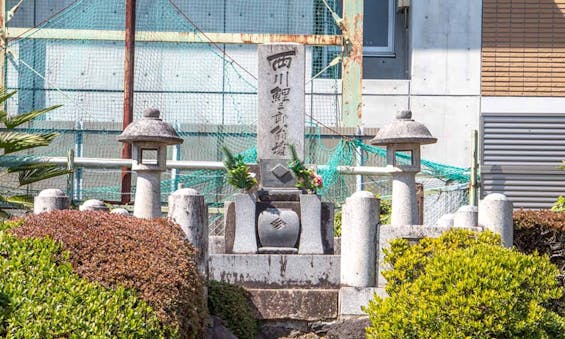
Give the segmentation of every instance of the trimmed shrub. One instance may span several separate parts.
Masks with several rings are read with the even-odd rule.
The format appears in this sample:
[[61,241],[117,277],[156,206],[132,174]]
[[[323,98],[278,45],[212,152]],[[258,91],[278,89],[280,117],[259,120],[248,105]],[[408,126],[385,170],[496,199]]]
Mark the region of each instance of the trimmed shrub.
[[193,259],[194,251],[185,238],[184,234],[179,226],[165,219],[141,219],[101,212],[82,212],[70,211],[55,211],[27,217],[21,226],[10,230],[16,236],[38,238],[49,237],[61,243],[64,249],[69,251],[69,259],[78,275],[91,281],[95,281],[108,288],[122,287],[137,290],[141,298],[154,308],[163,324],[175,328],[181,338],[189,338],[202,337],[207,325],[207,310],[202,280],[198,273]]
[[247,296],[247,292],[241,287],[218,281],[208,281],[208,307],[211,314],[217,316],[226,322],[227,326],[232,332],[236,336],[241,339],[252,339],[256,338],[258,325],[254,315],[253,309]]
[[553,263],[557,265],[562,272],[565,268],[565,213],[546,210],[519,210],[514,212],[513,216],[514,220],[514,244],[519,251],[526,253],[532,253],[536,252],[549,255]]
[[[529,254],[541,254],[549,256],[551,262],[559,268],[561,274],[559,278],[562,285],[565,285],[565,213],[548,210],[518,210],[513,213],[514,223],[514,246],[521,252]],[[565,315],[565,295],[561,298],[551,302],[551,308],[561,315]]]
[[386,289],[391,297],[384,299],[377,297],[365,308],[373,325],[366,329],[369,338],[513,338],[565,338],[565,319],[546,308],[547,301],[561,297],[564,292],[555,278],[559,271],[549,261],[547,257],[527,255],[492,244],[498,241],[497,237],[487,233],[475,235],[469,231],[453,230],[438,239],[426,239],[410,248],[406,240],[395,240],[392,249],[387,255],[387,261],[393,264],[393,269],[384,275],[393,278],[393,283]]
[[155,312],[148,304],[136,296],[135,291],[119,287],[114,290],[103,287],[97,283],[93,283],[79,277],[67,260],[69,253],[63,251],[59,244],[50,239],[20,239],[8,234],[5,229],[15,225],[8,223],[0,223],[0,301],[0,337],[30,338],[109,337],[161,338],[174,336],[174,329],[162,325]]

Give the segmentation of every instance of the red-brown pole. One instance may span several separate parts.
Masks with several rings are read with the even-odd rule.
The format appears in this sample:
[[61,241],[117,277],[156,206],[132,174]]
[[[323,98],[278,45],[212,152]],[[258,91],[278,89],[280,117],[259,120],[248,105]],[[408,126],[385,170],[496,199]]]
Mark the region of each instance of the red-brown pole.
[[[126,0],[126,16],[125,39],[125,52],[124,75],[124,93],[123,116],[123,130],[133,121],[134,78],[134,66],[135,44],[135,32],[136,10],[136,0]],[[131,200],[131,173],[129,168],[123,166],[121,177],[121,200],[122,204],[128,204]],[[132,155],[132,149],[131,144],[124,143],[122,150],[122,159],[131,159]]]

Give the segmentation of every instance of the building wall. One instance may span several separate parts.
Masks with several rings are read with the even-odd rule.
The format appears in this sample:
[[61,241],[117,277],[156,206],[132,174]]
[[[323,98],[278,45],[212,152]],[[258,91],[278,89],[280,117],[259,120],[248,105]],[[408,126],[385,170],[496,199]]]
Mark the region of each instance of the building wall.
[[482,90],[483,96],[536,96],[565,97],[565,0],[484,0],[483,19]]
[[516,207],[531,208],[549,208],[558,197],[565,193],[565,183],[560,165],[565,156],[565,142],[562,137],[565,132],[565,0],[484,0],[482,50],[481,153],[481,168],[483,193],[501,192],[510,197]]
[[474,0],[412,0],[410,11],[410,35],[411,55],[410,80],[363,80],[363,124],[368,127],[378,127],[393,120],[397,111],[410,108],[415,119],[426,124],[434,136],[438,137],[438,144],[423,147],[423,158],[455,166],[470,167],[471,130],[479,128],[480,102],[480,92],[481,2]]

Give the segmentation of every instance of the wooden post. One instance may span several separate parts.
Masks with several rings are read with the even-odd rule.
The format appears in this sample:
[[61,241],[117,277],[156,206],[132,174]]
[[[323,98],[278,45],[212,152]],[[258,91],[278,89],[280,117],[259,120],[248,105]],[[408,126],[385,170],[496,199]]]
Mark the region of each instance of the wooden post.
[[416,204],[418,211],[418,225],[423,225],[424,223],[424,197],[425,199],[424,187],[423,183],[416,183]]
[[[134,67],[135,45],[135,32],[136,10],[136,0],[126,0],[126,15],[125,48],[124,75],[124,93],[123,116],[123,130],[133,121],[134,80]],[[128,204],[131,200],[131,173],[127,167],[123,167],[121,178],[121,200],[122,204]],[[128,143],[124,143],[121,154],[123,159],[132,159],[132,146]]]
[[344,55],[342,65],[342,127],[354,127],[361,126],[362,120],[362,85],[363,63],[363,6],[364,0],[343,0],[343,23],[341,26],[344,42]]
[[478,163],[478,134],[477,130],[472,130],[472,159],[470,179],[469,204],[473,206],[478,206]]

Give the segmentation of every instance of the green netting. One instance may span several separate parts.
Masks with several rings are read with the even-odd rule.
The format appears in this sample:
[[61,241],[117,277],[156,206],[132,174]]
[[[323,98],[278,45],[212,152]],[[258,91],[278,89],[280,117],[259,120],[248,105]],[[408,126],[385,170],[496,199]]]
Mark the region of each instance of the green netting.
[[[166,0],[137,0],[137,30],[144,39],[136,41],[134,115],[136,120],[147,106],[160,108],[163,119],[174,125],[185,142],[179,147],[169,147],[168,159],[180,160],[222,161],[220,146],[226,145],[235,153],[243,152],[247,162],[256,162],[257,79],[257,58],[255,45],[220,44],[209,41],[211,33],[312,34],[338,34],[339,30],[323,0],[218,0],[196,1]],[[24,161],[39,156],[66,156],[69,149],[74,149],[77,157],[116,158],[121,157],[121,144],[115,140],[122,129],[124,69],[124,41],[99,38],[112,31],[123,31],[125,24],[125,1],[107,0],[65,0],[28,3],[24,1],[23,7],[8,24],[10,28],[21,27],[29,28],[25,33],[8,43],[7,87],[19,91],[8,104],[8,112],[19,113],[56,104],[64,105],[28,126],[27,131],[56,131],[61,133],[52,145],[1,161]],[[326,187],[320,192],[326,200],[339,204],[357,188],[357,178],[337,173],[337,166],[363,164],[374,166],[384,165],[383,149],[367,145],[353,138],[345,138],[332,130],[339,129],[341,120],[339,66],[331,63],[341,52],[340,46],[306,47],[306,162],[327,166],[320,169]],[[423,161],[423,174],[420,178],[429,193],[431,212],[425,215],[433,220],[437,211],[451,211],[465,202],[468,173],[463,169]],[[181,186],[199,189],[211,206],[220,206],[234,191],[226,183],[223,171],[179,171],[164,172],[162,184],[163,203],[169,193]],[[75,174],[72,197],[77,201],[94,198],[110,201],[120,201],[120,169],[79,169]],[[390,195],[390,178],[363,176],[364,187],[386,198]],[[67,187],[66,177],[24,188],[30,194],[49,187]],[[163,42],[163,32],[170,34],[180,33],[197,37],[195,42]],[[19,191],[12,176],[5,176],[0,182],[0,191]],[[335,10],[337,0],[326,0],[329,6]],[[220,224],[220,217],[212,214],[212,220]],[[15,5],[19,1],[9,0],[8,7]],[[58,36],[45,37],[55,32]]]

